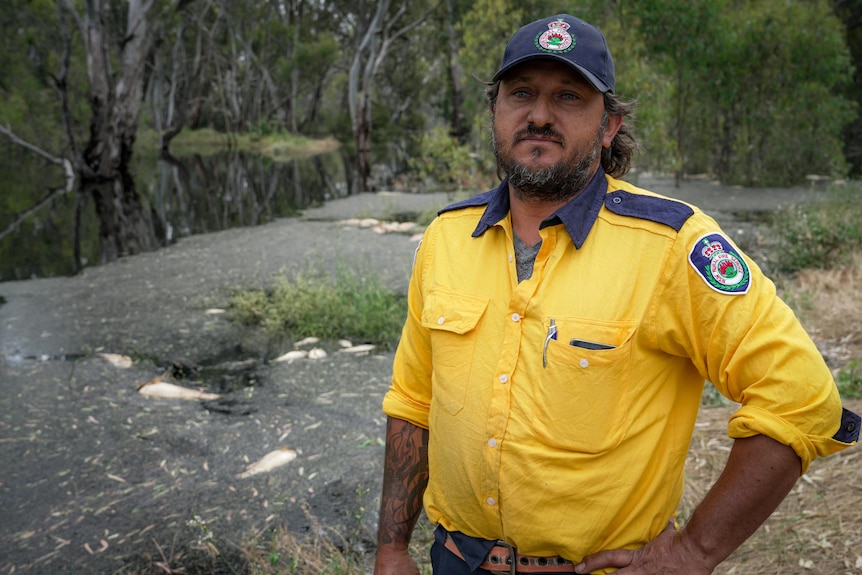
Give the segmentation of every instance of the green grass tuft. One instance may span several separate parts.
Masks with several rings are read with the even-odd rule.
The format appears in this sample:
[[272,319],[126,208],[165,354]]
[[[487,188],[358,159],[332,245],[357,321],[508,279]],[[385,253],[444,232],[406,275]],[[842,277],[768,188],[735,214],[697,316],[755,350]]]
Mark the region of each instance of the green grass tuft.
[[343,265],[338,268],[334,279],[319,274],[303,273],[294,278],[281,277],[273,289],[240,291],[234,294],[231,304],[234,320],[246,325],[259,325],[268,336],[297,339],[312,336],[324,339],[349,339],[355,342],[370,343],[393,349],[397,344],[406,314],[406,298],[389,290],[376,276],[349,270]]

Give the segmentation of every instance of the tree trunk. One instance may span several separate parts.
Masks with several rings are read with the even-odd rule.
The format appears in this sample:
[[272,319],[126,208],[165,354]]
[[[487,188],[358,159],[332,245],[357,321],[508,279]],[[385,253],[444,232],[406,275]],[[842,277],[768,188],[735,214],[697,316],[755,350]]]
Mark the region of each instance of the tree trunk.
[[466,122],[463,111],[464,98],[462,77],[463,73],[460,63],[458,41],[454,24],[455,16],[452,0],[446,0],[447,15],[446,13],[449,52],[448,71],[450,79],[452,106],[452,115],[450,119],[450,131],[460,144],[466,144],[469,133],[469,127]]
[[394,15],[387,20],[391,0],[379,0],[375,13],[363,35],[355,52],[348,76],[348,104],[356,148],[356,192],[368,191],[371,173],[372,94],[374,78],[394,41],[423,23],[428,16],[436,7],[432,8],[421,17],[393,33],[392,28],[407,11],[407,0],[403,2]]
[[390,0],[381,0],[355,52],[349,73],[348,100],[356,149],[356,192],[363,192],[368,189],[370,176],[371,92],[376,60],[380,49],[380,42],[378,37],[382,32],[384,20],[390,4]]
[[[83,152],[83,162],[79,169],[83,192],[92,196],[100,224],[101,260],[105,262],[124,256],[151,250],[157,247],[130,172],[130,165],[137,128],[137,122],[143,99],[145,65],[153,40],[149,19],[154,0],[129,0],[126,30],[117,60],[122,64],[120,73],[115,75],[111,65],[112,40],[105,24],[106,8],[101,0],[87,0],[84,20],[79,19],[85,44],[87,60],[91,114],[89,140]],[[59,0],[65,2],[65,8],[77,17],[69,0]]]

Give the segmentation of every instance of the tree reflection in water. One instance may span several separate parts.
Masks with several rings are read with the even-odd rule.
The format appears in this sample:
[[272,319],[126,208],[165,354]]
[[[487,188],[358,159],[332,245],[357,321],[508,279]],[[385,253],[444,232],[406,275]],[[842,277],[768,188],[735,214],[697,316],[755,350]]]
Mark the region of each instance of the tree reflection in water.
[[[135,167],[136,186],[149,217],[150,226],[156,245],[166,246],[185,236],[215,232],[231,228],[261,225],[277,218],[295,216],[301,210],[347,194],[341,151],[299,159],[276,161],[258,154],[234,151],[204,156],[194,155],[180,157],[138,158]],[[0,237],[0,281],[27,279],[72,274],[75,270],[75,213],[78,193],[58,194]],[[45,168],[37,163],[19,161],[0,164],[0,179],[5,197],[0,204],[0,231],[6,230],[26,209],[43,201],[55,178],[46,177]],[[83,266],[98,265],[100,252],[98,221],[90,200],[84,196],[80,224],[80,258]]]

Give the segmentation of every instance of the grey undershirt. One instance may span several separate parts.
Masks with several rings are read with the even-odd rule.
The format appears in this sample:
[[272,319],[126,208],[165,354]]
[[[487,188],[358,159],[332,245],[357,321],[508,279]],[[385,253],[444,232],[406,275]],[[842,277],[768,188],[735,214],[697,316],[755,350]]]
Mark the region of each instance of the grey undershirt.
[[517,235],[513,233],[514,237],[514,246],[517,274],[519,283],[524,280],[528,279],[532,276],[535,259],[540,249],[542,244],[541,240],[531,247],[526,245]]

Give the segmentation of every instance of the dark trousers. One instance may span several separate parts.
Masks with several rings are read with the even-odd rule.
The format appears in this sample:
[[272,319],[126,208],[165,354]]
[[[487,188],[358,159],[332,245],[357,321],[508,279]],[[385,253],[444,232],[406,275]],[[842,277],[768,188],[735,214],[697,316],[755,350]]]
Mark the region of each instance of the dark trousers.
[[480,569],[473,571],[467,563],[449,550],[444,546],[446,533],[442,528],[438,528],[435,532],[435,540],[430,550],[433,575],[490,575],[491,572]]

